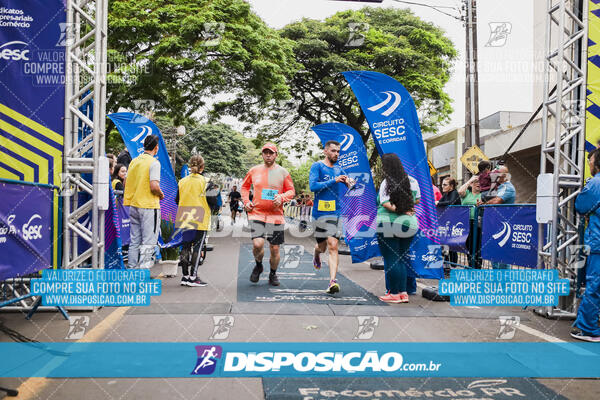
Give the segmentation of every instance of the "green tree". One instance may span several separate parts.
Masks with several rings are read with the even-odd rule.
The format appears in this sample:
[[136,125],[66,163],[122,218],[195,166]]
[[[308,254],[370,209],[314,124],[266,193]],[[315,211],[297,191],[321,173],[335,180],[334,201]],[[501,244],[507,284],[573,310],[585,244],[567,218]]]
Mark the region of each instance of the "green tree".
[[242,0],[111,0],[109,4],[108,32],[109,82],[108,102],[110,111],[116,111],[121,107],[137,109],[135,100],[143,99],[155,102],[152,108],[158,112],[163,112],[174,118],[178,124],[205,104],[206,99],[216,94],[226,92],[234,98],[240,98],[258,105],[276,99],[289,98],[289,89],[285,81],[292,73],[296,65],[289,40],[283,39],[252,12],[248,3]]
[[177,171],[180,171],[181,166],[187,163],[193,152],[202,155],[205,161],[205,172],[222,173],[228,176],[243,177],[250,166],[257,162],[257,152],[252,143],[241,134],[225,124],[218,123],[216,124],[199,124],[189,127],[185,136],[179,141],[177,151]]
[[[440,28],[417,17],[409,9],[373,8],[368,7],[355,11],[340,12],[323,21],[305,19],[288,25],[280,31],[282,37],[292,40],[296,61],[304,66],[289,82],[293,99],[289,103],[272,102],[267,110],[247,107],[246,120],[266,120],[259,133],[266,138],[289,138],[292,134],[298,151],[306,145],[309,126],[333,121],[345,123],[360,132],[365,144],[370,136],[364,115],[340,72],[352,70],[368,70],[381,72],[395,78],[411,93],[421,117],[422,131],[435,132],[441,124],[447,121],[452,111],[450,98],[444,91],[444,86],[449,80],[452,61],[457,53],[452,43]],[[227,109],[228,104],[222,104],[223,110]]]

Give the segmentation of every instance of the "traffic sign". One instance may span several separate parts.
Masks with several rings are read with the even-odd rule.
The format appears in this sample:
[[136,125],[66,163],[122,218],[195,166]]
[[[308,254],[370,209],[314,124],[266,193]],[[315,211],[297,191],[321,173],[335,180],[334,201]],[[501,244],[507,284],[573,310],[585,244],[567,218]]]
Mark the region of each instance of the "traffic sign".
[[465,152],[460,159],[462,163],[471,173],[476,174],[479,172],[477,167],[479,162],[484,160],[489,161],[489,159],[482,151],[478,146],[474,145],[465,151]]
[[437,169],[434,166],[431,161],[428,160],[429,169],[430,171],[430,175],[433,176],[437,173]]

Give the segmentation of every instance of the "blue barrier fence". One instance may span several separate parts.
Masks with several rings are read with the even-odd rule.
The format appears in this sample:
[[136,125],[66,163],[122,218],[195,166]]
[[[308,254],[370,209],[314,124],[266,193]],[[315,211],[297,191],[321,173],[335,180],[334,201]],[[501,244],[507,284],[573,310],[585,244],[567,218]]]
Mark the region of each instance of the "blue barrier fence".
[[449,253],[446,259],[446,264],[451,267],[478,268],[506,268],[513,266],[532,268],[537,267],[538,239],[538,226],[535,216],[535,204],[511,204],[508,205],[452,206],[438,209],[438,219],[440,227],[439,239],[441,245],[447,246]]

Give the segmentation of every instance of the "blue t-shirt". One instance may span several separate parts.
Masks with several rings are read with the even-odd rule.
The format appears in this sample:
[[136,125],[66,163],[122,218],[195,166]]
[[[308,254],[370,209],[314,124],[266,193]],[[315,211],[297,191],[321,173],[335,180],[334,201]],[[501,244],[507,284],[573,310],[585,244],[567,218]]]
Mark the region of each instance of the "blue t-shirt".
[[597,173],[593,178],[588,181],[577,197],[575,203],[575,208],[577,212],[583,215],[590,213],[592,210],[594,211],[589,217],[589,222],[585,232],[584,243],[590,247],[591,252],[596,253],[600,253],[600,209],[594,209],[600,200],[600,173]]
[[339,205],[340,187],[341,183],[336,183],[335,178],[346,173],[337,165],[329,168],[324,162],[320,161],[315,163],[311,166],[309,177],[309,182],[310,190],[315,193],[312,218],[315,219],[328,215],[339,216],[341,211]]
[[501,198],[503,200],[503,204],[515,204],[516,193],[515,189],[511,182],[508,181],[501,184],[498,188],[496,196]]

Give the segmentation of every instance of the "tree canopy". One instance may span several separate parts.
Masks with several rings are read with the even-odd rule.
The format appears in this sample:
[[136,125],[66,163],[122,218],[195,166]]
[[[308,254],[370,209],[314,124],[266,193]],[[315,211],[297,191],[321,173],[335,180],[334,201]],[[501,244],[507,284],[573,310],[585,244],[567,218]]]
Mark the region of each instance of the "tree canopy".
[[444,34],[443,30],[417,17],[409,9],[373,8],[368,7],[355,11],[340,12],[323,21],[304,19],[286,26],[279,31],[282,37],[293,41],[293,49],[296,61],[302,65],[301,70],[295,73],[289,82],[292,101],[288,103],[270,103],[268,108],[252,107],[247,104],[231,102],[219,105],[221,111],[228,111],[249,121],[268,119],[258,134],[270,138],[279,138],[294,131],[300,134],[295,137],[297,150],[303,146],[302,140],[310,126],[331,121],[346,123],[359,131],[366,143],[370,134],[365,124],[365,117],[341,73],[350,70],[368,70],[382,72],[398,80],[410,92],[421,115],[422,130],[433,132],[443,123],[447,121],[452,111],[450,98],[444,91],[444,86],[449,80],[452,61],[457,53],[452,43]]
[[108,37],[109,74],[108,101],[110,111],[116,111],[121,107],[137,109],[135,100],[150,100],[154,111],[166,113],[179,123],[204,105],[207,98],[225,92],[235,98],[241,97],[257,105],[264,104],[274,99],[281,99],[289,97],[288,79],[294,70],[295,63],[290,41],[282,38],[250,10],[250,5],[242,0],[113,0],[109,2]]
[[202,155],[205,161],[205,171],[213,173],[222,173],[228,176],[243,177],[251,166],[257,164],[260,160],[259,150],[255,148],[252,142],[226,124],[219,123],[215,124],[200,124],[187,128],[187,133],[178,143],[176,168],[179,172],[182,165],[187,163],[193,153]]

